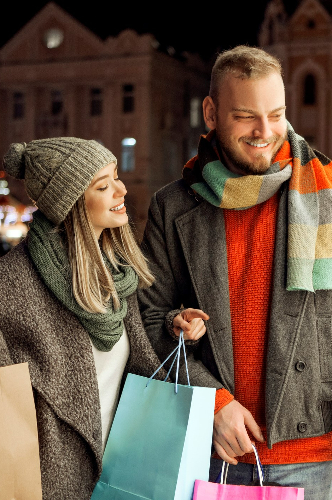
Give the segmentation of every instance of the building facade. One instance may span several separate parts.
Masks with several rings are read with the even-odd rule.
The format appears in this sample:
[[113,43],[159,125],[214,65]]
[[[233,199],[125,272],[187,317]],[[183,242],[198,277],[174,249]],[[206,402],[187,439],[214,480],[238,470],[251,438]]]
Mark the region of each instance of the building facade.
[[286,0],[271,0],[267,6],[259,35],[259,45],[271,53],[280,58],[283,66],[286,91],[286,115],[296,132],[305,137],[311,145],[326,155],[332,158],[332,0],[304,0],[297,2],[291,10]]
[[[1,158],[11,143],[56,136],[72,136],[97,140],[110,149],[118,159],[120,176],[128,190],[127,201],[128,211],[136,226],[139,239],[145,224],[150,197],[156,189],[181,176],[182,165],[196,152],[199,135],[206,132],[201,111],[201,103],[209,89],[210,66],[193,54],[181,56],[161,50],[156,39],[150,34],[140,35],[131,30],[125,30],[116,37],[110,37],[103,41],[56,4],[51,1],[11,39],[0,50],[0,152]],[[20,182],[8,179],[11,193],[22,201],[27,202]]]

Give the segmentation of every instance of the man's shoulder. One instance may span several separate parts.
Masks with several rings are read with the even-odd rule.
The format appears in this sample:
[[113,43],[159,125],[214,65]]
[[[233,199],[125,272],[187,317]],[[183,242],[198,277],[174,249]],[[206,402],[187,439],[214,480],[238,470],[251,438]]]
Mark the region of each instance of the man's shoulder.
[[170,197],[184,196],[183,195],[187,196],[189,188],[187,184],[185,183],[183,179],[178,179],[164,186],[155,192],[155,197],[159,200],[167,199]]
[[151,206],[157,205],[160,211],[174,216],[190,209],[197,205],[197,201],[195,198],[195,194],[182,178],[166,185],[153,194]]

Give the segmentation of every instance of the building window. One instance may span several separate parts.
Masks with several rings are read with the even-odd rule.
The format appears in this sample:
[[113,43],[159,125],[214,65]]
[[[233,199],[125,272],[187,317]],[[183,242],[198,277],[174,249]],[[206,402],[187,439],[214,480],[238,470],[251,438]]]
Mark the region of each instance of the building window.
[[25,111],[24,98],[24,94],[21,92],[15,92],[13,95],[13,118],[16,119],[20,119],[24,118]]
[[135,167],[135,150],[136,140],[133,138],[124,138],[122,141],[122,152],[121,171],[126,172],[130,172],[134,171]]
[[201,100],[198,98],[192,98],[190,104],[190,126],[193,128],[199,127],[201,124]]
[[307,74],[304,80],[304,94],[303,103],[307,105],[312,105],[316,104],[316,82],[315,77],[311,74]]
[[90,115],[93,116],[98,116],[102,115],[103,101],[102,89],[98,88],[92,88],[90,92]]
[[130,84],[126,84],[124,85],[123,86],[123,112],[126,113],[132,113],[134,110],[134,104],[135,106],[134,97],[134,85]]
[[62,91],[57,90],[53,90],[51,93],[51,113],[52,115],[56,115],[60,114],[63,110],[63,95]]

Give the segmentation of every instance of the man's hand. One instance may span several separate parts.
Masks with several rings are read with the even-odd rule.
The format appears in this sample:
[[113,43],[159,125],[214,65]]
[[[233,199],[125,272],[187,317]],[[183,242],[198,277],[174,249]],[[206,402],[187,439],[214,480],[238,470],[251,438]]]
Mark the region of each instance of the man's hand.
[[203,336],[206,331],[206,328],[203,320],[208,320],[209,316],[200,309],[189,308],[184,310],[173,319],[173,330],[176,335],[179,336],[181,330],[183,330],[183,336],[185,340],[197,340]]
[[216,451],[221,458],[227,462],[234,465],[238,463],[235,457],[242,456],[246,453],[253,452],[252,443],[249,437],[246,426],[255,438],[260,442],[264,442],[264,438],[260,429],[250,412],[237,401],[233,400],[222,408],[217,412],[214,419],[213,442]]

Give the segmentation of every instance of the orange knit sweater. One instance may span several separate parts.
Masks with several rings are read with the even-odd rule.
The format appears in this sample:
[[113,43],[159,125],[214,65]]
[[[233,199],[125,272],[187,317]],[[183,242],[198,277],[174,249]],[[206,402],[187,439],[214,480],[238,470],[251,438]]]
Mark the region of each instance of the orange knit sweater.
[[[227,248],[230,302],[235,378],[235,399],[251,412],[266,438],[265,411],[265,367],[269,313],[272,285],[274,246],[279,195],[278,193],[265,202],[245,210],[224,210]],[[265,443],[256,443],[261,462],[267,464],[314,462],[332,460],[332,433],[319,437],[286,441],[274,444],[272,450],[268,449]],[[215,412],[232,400],[233,396],[226,389],[219,389],[216,396]],[[250,453],[236,459],[242,462],[255,463],[254,453]],[[283,155],[283,160],[288,151],[283,148],[278,155]]]

